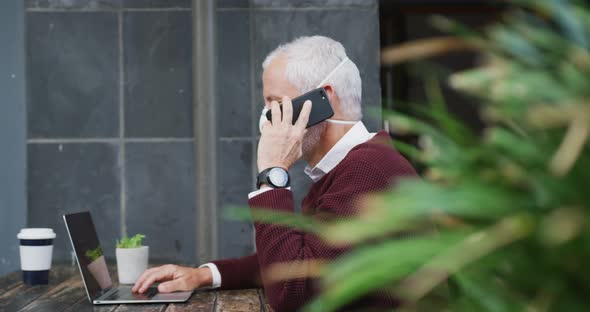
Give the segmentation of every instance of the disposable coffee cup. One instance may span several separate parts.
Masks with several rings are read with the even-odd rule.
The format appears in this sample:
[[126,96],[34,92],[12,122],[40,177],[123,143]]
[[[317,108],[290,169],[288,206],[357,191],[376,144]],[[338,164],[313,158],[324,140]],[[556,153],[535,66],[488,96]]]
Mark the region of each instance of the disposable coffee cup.
[[20,253],[21,267],[23,274],[23,282],[28,285],[41,285],[48,284],[49,280],[49,271],[51,267],[53,247],[53,241],[56,236],[55,232],[49,228],[24,228],[18,233],[17,237],[20,241]]

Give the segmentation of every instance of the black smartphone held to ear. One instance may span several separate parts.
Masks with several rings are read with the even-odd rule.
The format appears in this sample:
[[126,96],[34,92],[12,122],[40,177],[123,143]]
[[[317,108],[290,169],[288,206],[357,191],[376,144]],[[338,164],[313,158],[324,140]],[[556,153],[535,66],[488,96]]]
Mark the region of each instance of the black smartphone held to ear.
[[[308,92],[296,98],[292,99],[293,113],[293,125],[296,122],[302,109],[304,103],[309,99],[312,103],[312,108],[306,128],[313,126],[333,116],[334,112],[331,106],[328,96],[323,88],[319,88]],[[270,109],[265,116],[268,120],[272,121],[272,114]],[[281,107],[281,113],[282,111],[282,105]]]

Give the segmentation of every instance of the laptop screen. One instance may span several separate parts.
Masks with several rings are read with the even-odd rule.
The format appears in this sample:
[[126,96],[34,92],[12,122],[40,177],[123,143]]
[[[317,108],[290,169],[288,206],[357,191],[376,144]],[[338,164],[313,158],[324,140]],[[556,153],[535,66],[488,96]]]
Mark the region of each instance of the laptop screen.
[[66,225],[76,256],[88,294],[92,300],[97,299],[101,294],[105,290],[112,287],[112,281],[106,263],[91,216],[88,211],[79,213],[64,215]]

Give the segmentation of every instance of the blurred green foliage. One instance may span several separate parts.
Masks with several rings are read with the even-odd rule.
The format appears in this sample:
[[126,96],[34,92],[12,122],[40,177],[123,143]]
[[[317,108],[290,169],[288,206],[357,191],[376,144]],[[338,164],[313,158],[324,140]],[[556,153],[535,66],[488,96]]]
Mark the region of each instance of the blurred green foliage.
[[452,75],[449,82],[455,88],[480,99],[482,115],[488,123],[483,135],[476,135],[447,111],[436,80],[428,79],[426,85],[430,106],[420,110],[417,118],[391,112],[386,115],[396,132],[420,134],[420,148],[398,142],[395,147],[427,167],[423,179],[400,181],[395,188],[366,200],[360,217],[328,224],[319,224],[278,213],[254,212],[254,219],[283,224],[312,231],[330,243],[356,245],[355,250],[321,270],[323,293],[306,307],[305,311],[332,311],[378,289],[389,291],[405,303],[401,310],[455,311],[587,311],[590,306],[590,210],[590,155],[587,143],[590,132],[590,8],[582,1],[536,0],[518,0],[502,21],[479,33],[440,17],[434,19],[434,24],[476,46],[486,58],[486,65]]
[[116,241],[116,247],[119,248],[135,248],[142,247],[142,242],[145,237],[145,235],[141,234],[137,234],[132,237],[128,237],[126,236],[121,239]]

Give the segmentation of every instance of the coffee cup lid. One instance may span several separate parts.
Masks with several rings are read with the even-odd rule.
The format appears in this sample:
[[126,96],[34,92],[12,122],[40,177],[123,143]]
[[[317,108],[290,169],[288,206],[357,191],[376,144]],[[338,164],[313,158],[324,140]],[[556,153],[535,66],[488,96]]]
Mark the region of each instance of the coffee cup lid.
[[23,228],[17,235],[18,240],[19,239],[54,239],[56,236],[55,232],[50,228]]

